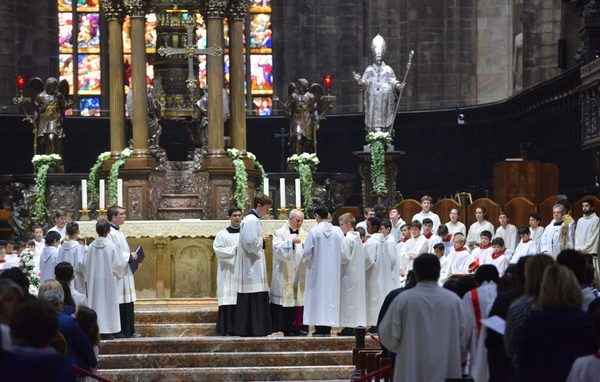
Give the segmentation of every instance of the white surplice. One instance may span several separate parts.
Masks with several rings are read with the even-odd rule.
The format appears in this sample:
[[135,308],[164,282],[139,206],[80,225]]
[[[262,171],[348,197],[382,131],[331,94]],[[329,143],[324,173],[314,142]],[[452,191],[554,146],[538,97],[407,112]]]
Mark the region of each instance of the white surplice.
[[402,281],[406,275],[408,271],[409,259],[407,256],[404,256],[406,244],[409,239],[402,238],[397,244],[396,247],[396,261],[398,262],[398,266],[401,277]]
[[74,274],[74,286],[76,290],[83,294],[86,294],[85,281],[83,270],[83,266],[85,259],[85,248],[75,240],[66,239],[58,250],[57,259],[56,263],[67,262],[73,266]]
[[511,224],[507,224],[507,226],[505,227],[500,226],[496,231],[494,238],[499,237],[503,239],[505,244],[506,248],[514,251],[519,241],[518,231],[517,227]]
[[[117,282],[119,291],[119,304],[135,302],[136,300],[136,294],[134,278],[130,266],[127,266],[124,271],[123,275],[117,278]],[[123,232],[117,229],[111,224],[111,230],[107,237],[115,246],[118,252],[126,263],[128,263],[130,259],[131,253],[128,243]]]
[[392,285],[392,289],[400,288],[401,284],[400,271],[401,263],[398,258],[396,250],[396,244],[397,242],[392,234],[385,237],[388,247],[388,251],[392,257],[392,269],[391,273]]
[[428,249],[427,248],[427,253],[429,253],[433,254],[434,252],[433,247],[437,244],[442,242],[442,238],[435,234],[432,234],[428,237],[424,235],[427,241]]
[[380,339],[385,347],[396,354],[394,376],[394,381],[398,382],[429,381],[441,382],[449,378],[460,379],[462,375],[461,365],[465,358],[465,316],[462,302],[456,294],[440,287],[433,281],[418,282],[414,288],[404,291],[394,299],[383,318],[378,328]]
[[482,232],[486,230],[490,232],[493,237],[494,233],[494,227],[491,223],[486,220],[480,222],[475,221],[470,227],[467,235],[466,242],[468,246],[472,242],[476,242],[478,245],[480,242],[480,236]]
[[218,259],[217,276],[217,291],[218,305],[235,305],[237,300],[237,287],[234,276],[235,264],[239,242],[239,229],[224,229],[216,234],[213,244],[213,249]]
[[395,252],[389,253],[389,245],[382,233],[374,233],[364,245],[365,255],[366,308],[367,312],[367,325],[372,326],[377,324],[378,315],[384,300],[387,295],[393,288],[391,273],[393,270],[393,263],[396,256]]
[[600,255],[600,218],[594,213],[589,214],[591,215],[581,217],[577,222],[575,233],[575,249],[587,254],[596,254]]
[[480,262],[481,265],[485,264],[489,264],[494,265],[497,269],[500,277],[502,277],[508,267],[511,258],[513,253],[510,249],[506,248],[503,252],[493,253],[487,255],[484,259],[484,261]]
[[429,243],[427,239],[422,234],[417,237],[413,237],[408,240],[404,246],[402,251],[400,255],[402,262],[407,264],[406,268],[406,272],[407,272],[413,269],[413,263],[414,259],[423,254],[428,252],[429,247]]
[[540,248],[540,252],[550,254],[554,260],[563,249],[574,249],[574,224],[572,223],[566,227],[566,237],[564,237],[563,231],[564,223],[560,220],[559,225],[555,225],[554,219],[544,230],[541,240]]
[[305,242],[307,235],[306,231],[300,228],[298,234],[290,232],[289,220],[284,226],[276,231],[273,237],[272,281],[270,291],[271,303],[285,307],[304,306],[304,289],[306,266],[303,257],[303,244],[294,244],[293,241],[296,237]]
[[340,284],[342,245],[344,236],[341,230],[337,227],[332,226],[330,222],[322,221],[311,229],[304,244],[304,256],[306,263],[306,285],[303,321],[304,325],[314,325],[338,327],[340,316]]
[[88,298],[89,307],[96,311],[98,319],[98,324],[101,334],[107,334],[116,333],[121,331],[119,308],[119,298],[121,294],[121,290],[118,285],[117,279],[124,275],[125,269],[129,269],[128,263],[111,240],[103,237],[99,237],[92,242],[88,248],[88,253],[85,258],[84,269],[84,273],[87,284]]
[[340,327],[344,327],[355,328],[359,326],[366,326],[366,302],[365,279],[365,254],[363,245],[358,232],[351,231],[345,234],[342,245],[342,251],[340,313]]
[[403,237],[400,227],[407,223],[401,218],[399,218],[398,222],[395,224],[392,223],[391,233],[394,237],[395,243],[398,243]]
[[55,278],[54,269],[57,263],[56,260],[58,252],[57,248],[53,246],[46,246],[42,252],[40,259],[40,285],[48,280],[52,280]]
[[483,246],[481,245],[479,246],[474,248],[471,252],[472,261],[477,261],[478,259],[478,264],[480,265],[484,264],[485,259],[494,252],[493,248],[491,245],[487,245]]
[[544,233],[544,227],[539,226],[534,229],[530,227],[530,238],[534,241],[536,250],[536,253],[540,253],[542,237]]
[[[454,249],[450,252],[446,259],[445,266],[447,270],[446,275],[447,278],[455,274],[467,274],[469,270],[469,266],[474,260],[473,256],[471,255],[466,247],[463,247],[458,250]],[[441,284],[447,280],[440,280]]]
[[53,227],[48,230],[48,232],[53,231],[57,232],[59,233],[61,237],[60,239],[61,243],[65,240],[66,236],[66,225],[61,228],[60,228],[55,225]]
[[250,293],[267,292],[269,291],[264,250],[263,230],[259,219],[253,212],[244,217],[240,225],[240,232],[238,252],[238,257],[235,263],[235,277],[238,289],[238,293]]
[[521,257],[533,255],[537,254],[537,248],[535,243],[532,239],[528,239],[527,243],[522,240],[520,241],[515,250],[514,253],[509,262],[511,264],[516,264]]
[[458,220],[455,224],[450,221],[444,224],[448,227],[448,233],[452,235],[459,232],[466,236],[467,233],[465,224],[459,221]]
[[439,216],[431,211],[427,212],[421,211],[413,216],[411,222],[417,220],[422,224],[423,220],[427,218],[431,219],[433,222],[433,226],[432,231],[436,233],[437,229],[441,223]]

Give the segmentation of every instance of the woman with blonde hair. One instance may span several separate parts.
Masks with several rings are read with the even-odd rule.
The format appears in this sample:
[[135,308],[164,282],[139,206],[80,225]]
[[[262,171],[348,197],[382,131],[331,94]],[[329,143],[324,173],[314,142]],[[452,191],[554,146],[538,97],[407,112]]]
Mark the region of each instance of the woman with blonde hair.
[[552,265],[544,271],[539,295],[536,301],[536,309],[533,309],[522,330],[522,334],[517,353],[517,372],[518,380],[529,381],[565,381],[570,369],[576,358],[594,352],[598,346],[593,336],[592,323],[587,313],[581,310],[581,303],[582,299],[579,284],[573,272],[568,268],[562,265]]

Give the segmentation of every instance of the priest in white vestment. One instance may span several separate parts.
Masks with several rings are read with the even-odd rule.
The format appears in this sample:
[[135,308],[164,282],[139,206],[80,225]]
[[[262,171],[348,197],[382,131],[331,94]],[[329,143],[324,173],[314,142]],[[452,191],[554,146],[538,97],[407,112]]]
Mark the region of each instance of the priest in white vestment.
[[288,221],[274,233],[273,241],[272,279],[270,293],[273,331],[281,331],[287,336],[305,335],[301,329],[294,327],[294,319],[299,308],[304,306],[305,275],[306,269],[303,257],[303,243],[307,237],[307,233],[302,227],[304,219],[304,212],[295,209],[290,211]]
[[569,215],[565,215],[565,207],[561,204],[557,204],[552,207],[553,215],[553,219],[545,229],[541,239],[540,252],[551,256],[555,259],[562,250],[574,248],[574,225],[572,219]]
[[235,264],[235,277],[238,289],[236,305],[236,322],[235,333],[240,336],[266,336],[272,332],[272,326],[269,302],[269,290],[264,249],[265,241],[269,239],[268,235],[264,233],[259,218],[268,214],[272,204],[272,199],[268,196],[260,193],[255,195],[253,202],[254,208],[243,219],[240,226],[240,234],[237,260]]
[[396,244],[402,239],[401,227],[406,224],[404,220],[401,217],[399,212],[397,208],[393,208],[389,210],[389,219],[392,225],[392,229],[391,233],[393,234]]
[[387,295],[393,288],[391,273],[393,269],[393,261],[396,256],[395,251],[391,254],[389,251],[390,246],[383,234],[379,232],[381,228],[381,220],[376,217],[369,218],[367,226],[371,236],[364,245],[365,254],[366,288],[366,295],[367,325],[372,327],[371,332],[375,331],[374,327],[377,323],[378,315],[384,300]]
[[62,210],[56,210],[53,214],[53,222],[56,224],[47,231],[49,232],[54,231],[59,233],[61,237],[60,241],[62,242],[66,237],[66,228],[67,218],[66,213]]
[[501,211],[498,218],[500,225],[497,229],[494,237],[500,237],[504,240],[506,248],[514,252],[515,249],[519,241],[519,239],[517,227],[509,223],[509,218],[505,212]]
[[449,215],[450,221],[445,224],[448,228],[448,232],[453,235],[458,232],[462,233],[464,235],[468,234],[467,233],[465,224],[459,221],[460,211],[456,208],[452,208]]
[[516,264],[521,257],[529,256],[537,254],[537,247],[534,241],[530,237],[530,231],[529,227],[523,227],[519,229],[520,241],[515,250],[514,253],[509,262],[511,264]]
[[353,328],[362,327],[366,327],[366,303],[365,280],[365,254],[363,245],[358,232],[354,231],[355,219],[353,215],[349,213],[345,213],[338,218],[339,226],[345,236],[342,245],[342,254],[340,300],[340,327],[344,327],[339,335],[353,335],[354,331]]
[[536,253],[540,253],[541,246],[541,242],[544,231],[544,227],[540,226],[541,222],[541,216],[537,213],[533,213],[529,215],[529,220],[530,238],[535,242]]
[[493,237],[494,233],[494,225],[487,220],[486,210],[485,207],[477,207],[475,210],[475,214],[476,220],[469,228],[466,240],[467,245],[470,247],[478,245],[479,243],[481,232],[485,230],[490,231]]
[[67,236],[58,250],[57,260],[57,264],[61,262],[67,262],[71,264],[74,272],[73,287],[80,293],[85,294],[86,292],[85,279],[83,273],[83,264],[85,260],[85,249],[77,240],[79,233],[79,225],[75,222],[68,222],[66,228]]
[[339,227],[334,227],[328,220],[329,213],[326,207],[317,207],[314,212],[318,224],[311,229],[304,244],[304,258],[306,262],[306,280],[305,303],[303,321],[305,325],[315,325],[315,335],[329,335],[332,327],[338,327],[340,318],[340,290],[342,243],[344,236]]
[[[117,278],[117,283],[119,291],[119,308],[121,320],[121,332],[116,336],[128,338],[141,336],[135,330],[135,325],[134,304],[136,300],[136,293],[133,273],[130,266],[127,266],[122,276]],[[110,233],[107,238],[113,243],[124,260],[129,263],[133,260],[137,259],[137,253],[131,251],[125,236],[119,228],[124,224],[126,217],[126,211],[122,208],[118,206],[111,206],[107,211],[107,219],[111,227]]]
[[575,250],[576,250],[588,255],[596,254],[596,255],[600,254],[600,219],[594,211],[594,202],[590,199],[582,202],[582,209],[583,215],[577,222],[575,233]]
[[226,229],[222,230],[217,233],[213,242],[213,249],[218,260],[217,273],[217,286],[218,312],[216,329],[216,333],[223,336],[230,335],[235,335],[234,329],[235,325],[235,307],[237,299],[237,286],[234,276],[236,256],[238,251],[240,227],[242,212],[239,207],[231,207],[228,211],[228,215],[230,219],[230,225]]
[[112,335],[121,331],[121,323],[119,311],[119,300],[121,292],[116,279],[123,276],[126,268],[130,267],[112,241],[107,238],[111,228],[108,222],[101,219],[95,226],[99,237],[90,244],[84,265],[84,273],[87,285],[87,297],[89,306],[96,311],[97,315],[100,334],[113,339]]
[[435,232],[440,224],[440,219],[438,215],[431,211],[431,208],[433,204],[433,200],[429,195],[424,195],[421,199],[421,204],[422,210],[418,213],[413,216],[411,220],[412,221],[418,220],[422,225],[424,219],[428,218],[432,220],[433,224],[432,230]]
[[394,382],[430,381],[442,381],[462,378],[462,364],[465,360],[465,315],[463,305],[459,297],[454,293],[438,286],[436,282],[440,273],[440,263],[435,255],[425,254],[418,257],[414,263],[414,270],[417,282],[416,286],[401,293],[394,299],[379,325],[380,340],[385,347],[396,354],[394,374]]

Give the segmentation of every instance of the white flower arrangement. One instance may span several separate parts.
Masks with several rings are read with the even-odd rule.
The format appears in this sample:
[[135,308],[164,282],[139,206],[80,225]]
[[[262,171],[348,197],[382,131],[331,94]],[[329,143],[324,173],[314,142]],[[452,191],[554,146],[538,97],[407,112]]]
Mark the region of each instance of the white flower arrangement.
[[132,150],[130,148],[126,148],[121,151],[118,159],[114,162],[110,169],[108,181],[109,187],[109,203],[111,206],[117,204],[118,197],[117,192],[118,188],[117,183],[119,176],[119,169],[132,154]]
[[233,148],[231,149],[227,149],[227,153],[228,157],[232,160],[234,167],[234,193],[233,198],[236,205],[240,208],[244,209],[248,199],[247,182],[248,181],[245,166],[241,157],[241,152],[237,149]]
[[367,133],[367,141],[371,147],[371,179],[374,193],[386,193],[387,191],[385,167],[385,148],[392,140],[391,134],[387,132],[376,131]]
[[34,167],[35,177],[36,200],[32,216],[32,219],[35,223],[42,224],[46,218],[47,214],[46,207],[46,190],[47,176],[49,168],[58,165],[61,161],[60,155],[56,154],[50,154],[48,155],[35,155],[32,159],[32,163]]
[[29,292],[34,295],[37,295],[37,291],[40,285],[40,280],[39,276],[34,271],[35,266],[35,262],[34,253],[29,249],[24,249],[20,255],[19,262],[18,266],[21,270],[27,277],[30,283],[30,287]]
[[312,208],[312,194],[313,178],[312,174],[316,167],[320,162],[316,154],[314,153],[307,153],[305,152],[299,155],[294,153],[291,157],[287,158],[287,162],[289,163],[297,169],[300,177],[301,189],[301,193],[304,200],[304,205],[308,209]]
[[99,197],[99,193],[98,186],[96,181],[97,179],[97,175],[98,171],[102,168],[103,164],[109,159],[111,155],[111,151],[107,151],[98,155],[96,160],[90,169],[88,180],[88,185],[90,193],[90,202],[93,203],[97,202]]

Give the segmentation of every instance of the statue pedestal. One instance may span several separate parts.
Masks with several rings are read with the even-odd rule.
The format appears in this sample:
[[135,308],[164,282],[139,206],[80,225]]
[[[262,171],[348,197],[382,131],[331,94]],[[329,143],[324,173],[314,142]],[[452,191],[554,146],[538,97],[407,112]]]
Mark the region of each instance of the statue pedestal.
[[376,205],[391,206],[395,205],[400,198],[401,194],[396,188],[396,182],[399,170],[398,161],[406,152],[397,150],[395,151],[386,151],[385,154],[387,193],[380,194],[376,194],[373,190],[371,179],[371,155],[370,151],[354,151],[353,154],[359,158],[358,170],[361,180],[361,194],[363,206],[367,206],[371,207]]

